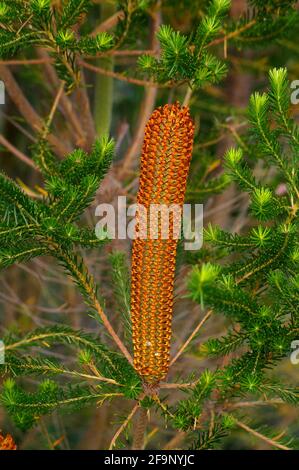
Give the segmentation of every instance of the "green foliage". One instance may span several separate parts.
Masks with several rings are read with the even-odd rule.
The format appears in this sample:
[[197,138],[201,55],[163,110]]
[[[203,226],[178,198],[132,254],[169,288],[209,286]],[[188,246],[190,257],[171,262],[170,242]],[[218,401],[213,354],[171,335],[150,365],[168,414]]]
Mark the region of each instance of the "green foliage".
[[[284,95],[287,87],[277,86],[277,70],[271,72],[271,90],[260,102],[256,94],[251,102],[250,112],[254,112],[253,122],[260,138],[264,123],[269,133],[276,132],[276,138],[287,135],[293,154],[283,166],[266,151],[261,153],[276,163],[278,169],[288,185],[288,193],[283,202],[270,189],[256,182],[248,165],[243,163],[243,153],[238,149],[230,150],[226,156],[226,167],[229,174],[252,199],[251,211],[261,221],[246,235],[232,234],[211,225],[205,230],[205,241],[237,259],[221,265],[209,262],[193,268],[188,287],[193,300],[213,309],[214,313],[224,314],[236,328],[231,328],[225,336],[209,339],[197,353],[213,358],[235,353],[235,357],[224,367],[212,372],[206,369],[187,392],[187,397],[170,408],[163,406],[163,413],[175,428],[185,431],[192,440],[191,449],[210,449],[216,447],[233,430],[235,422],[232,416],[220,413],[216,418],[212,428],[206,429],[205,412],[208,402],[216,403],[220,410],[226,400],[251,397],[262,400],[279,400],[297,406],[299,399],[298,388],[287,386],[267,376],[267,371],[289,354],[290,342],[295,338],[298,327],[298,248],[296,210],[298,197],[296,179],[287,179],[295,173],[288,168],[297,164],[293,136],[298,135],[296,125],[289,117]],[[121,396],[137,400],[142,390],[140,380],[127,360],[104,345],[96,338],[70,328],[57,326],[53,328],[42,328],[22,337],[11,335],[4,339],[7,351],[6,362],[2,369],[3,375],[12,377],[37,376],[54,377],[55,381],[47,379],[39,383],[37,389],[28,391],[9,377],[4,384],[1,401],[20,429],[26,429],[39,422],[40,418],[57,410],[71,412]],[[96,242],[87,229],[78,228],[72,221],[88,204],[107,168],[112,156],[113,146],[106,138],[96,144],[89,155],[78,148],[61,162],[56,162],[50,150],[41,141],[36,148],[38,162],[45,176],[48,195],[42,202],[33,201],[14,183],[2,174],[0,187],[6,213],[0,234],[3,238],[1,256],[2,267],[45,253],[54,255],[65,267],[79,287],[88,305],[96,311],[97,287],[80,257],[70,249],[70,245],[91,246]],[[129,303],[128,276],[123,253],[115,253],[110,256],[116,297],[127,321],[129,320]],[[56,343],[76,348],[78,359],[74,367],[66,367],[59,362],[34,352],[35,346],[55,347]],[[274,117],[277,127],[269,126],[269,115],[264,116],[264,105],[269,96],[277,112]],[[90,192],[87,180],[95,183]],[[65,377],[75,382],[66,386]],[[200,432],[194,431],[201,419]],[[29,355],[24,357],[24,350],[29,351]],[[275,141],[276,152],[280,151]]]
[[63,2],[64,6],[63,11],[60,18],[59,17],[58,27],[66,29],[76,24],[79,20],[81,16],[87,13],[89,7],[92,1],[89,0],[68,0]]
[[[0,58],[10,57],[33,46],[46,48],[54,60],[55,66],[60,79],[65,81],[68,92],[81,85],[80,67],[78,62],[82,56],[101,56],[110,51],[135,41],[136,34],[140,35],[141,24],[147,22],[148,12],[156,5],[154,0],[125,0],[118,3],[118,8],[123,12],[123,19],[120,20],[114,33],[101,32],[92,34],[86,27],[90,18],[92,4],[91,0],[76,0],[62,1],[61,9],[47,0],[18,1],[2,0],[0,4],[0,20],[7,26],[0,31]],[[138,69],[146,78],[162,83],[182,85],[186,83],[194,89],[217,83],[226,75],[227,69],[226,64],[220,60],[212,49],[215,44],[222,43],[226,34],[239,46],[253,45],[276,39],[283,38],[298,19],[298,12],[294,7],[294,2],[256,2],[254,11],[235,21],[229,18],[228,13],[230,6],[230,0],[211,0],[204,5],[204,14],[194,30],[187,34],[183,34],[167,24],[162,25],[157,35],[161,50],[160,58],[141,54],[138,58]]]
[[144,55],[139,58],[139,67],[149,77],[160,82],[188,82],[193,88],[199,88],[210,83],[217,83],[226,75],[226,65],[214,55],[206,50],[213,37],[219,32],[221,25],[221,21],[228,10],[231,2],[227,0],[213,0],[210,3],[207,13],[193,38],[185,36],[168,25],[162,25],[157,35],[161,48],[161,58],[158,60],[153,57]]
[[[132,367],[122,355],[110,350],[96,338],[81,331],[76,331],[64,326],[58,326],[50,328],[43,328],[33,331],[22,337],[11,335],[4,338],[7,350],[5,365],[0,366],[1,374],[12,376],[16,378],[20,376],[44,376],[57,378],[55,382],[47,380],[40,383],[38,390],[32,393],[16,385],[15,381],[7,378],[1,397],[1,401],[11,415],[18,426],[25,429],[37,423],[40,417],[61,408],[64,411],[73,411],[85,406],[122,396],[132,399],[137,398],[141,391],[140,380]],[[77,363],[71,369],[54,360],[41,355],[24,357],[24,351],[32,353],[32,348],[39,346],[47,348],[62,344],[68,347],[74,348],[78,357]],[[66,383],[63,377],[69,379]],[[70,378],[75,383],[69,383]]]
[[211,41],[212,41],[219,32],[222,26],[222,22],[226,15],[231,5],[230,0],[215,0],[211,1],[206,15],[203,19],[197,30],[195,39],[197,54],[200,54],[205,46]]
[[[297,336],[298,314],[298,149],[297,143],[298,125],[290,116],[289,85],[285,69],[274,69],[269,72],[270,84],[269,92],[261,94],[256,93],[250,98],[249,117],[251,125],[251,135],[259,149],[259,153],[266,163],[276,166],[280,181],[288,187],[286,196],[276,196],[274,189],[255,179],[248,160],[246,164],[243,150],[239,148],[228,150],[225,159],[226,171],[242,190],[247,192],[251,201],[250,208],[252,215],[260,222],[245,235],[233,234],[211,224],[205,231],[205,242],[214,249],[215,259],[210,252],[210,261],[194,268],[189,279],[190,296],[197,302],[212,309],[213,313],[225,315],[231,326],[225,336],[210,339],[201,346],[197,354],[211,357],[232,356],[229,364],[216,372],[214,378],[218,395],[213,400],[253,396],[263,399],[278,399],[298,406],[298,387],[292,387],[268,377],[267,371],[290,354],[291,342]],[[184,405],[190,410],[198,403],[196,387]],[[201,435],[193,448],[202,448],[200,444],[214,434]],[[178,428],[191,427],[191,421],[182,418]],[[223,249],[221,266],[217,262],[218,249]],[[217,425],[215,429],[215,437],[224,430]]]
[[34,46],[45,47],[54,59],[56,69],[59,76],[66,84],[67,91],[71,92],[76,87],[80,85],[80,73],[77,61],[78,54],[96,55],[109,49],[113,46],[113,37],[105,32],[92,36],[87,34],[79,39],[72,28],[87,14],[92,2],[88,0],[73,0],[63,1],[61,10],[51,4],[50,0],[39,0],[12,2],[8,0],[1,1],[2,20],[8,27],[0,30],[0,57],[5,58],[14,55],[20,51]]
[[290,1],[281,7],[281,1],[269,7],[258,4],[253,16],[249,14],[236,21],[228,19],[228,12],[231,4],[230,0],[210,0],[197,29],[189,35],[182,34],[168,25],[162,25],[157,35],[161,50],[161,55],[159,59],[149,55],[141,55],[138,60],[138,64],[141,71],[145,76],[160,83],[175,83],[182,84],[187,83],[194,89],[202,88],[208,85],[217,83],[223,79],[227,72],[226,64],[211,51],[213,46],[224,41],[224,35],[231,36],[231,41],[243,46],[255,44],[264,44],[266,38],[268,42],[284,36],[289,28],[298,20],[298,13]]
[[[81,256],[77,254],[75,248],[98,247],[104,242],[96,237],[93,231],[74,223],[91,202],[99,185],[110,165],[114,151],[114,142],[105,137],[96,142],[89,154],[78,148],[59,162],[42,138],[33,148],[34,160],[39,166],[45,178],[46,196],[40,201],[34,200],[4,174],[0,175],[1,208],[3,221],[0,231],[0,260],[2,269],[16,262],[24,262],[34,257],[46,254],[55,257],[64,267],[78,286],[91,310],[98,316],[101,307],[98,298],[97,287]],[[76,381],[73,387],[47,380],[41,383],[37,391],[31,393],[20,387],[9,379],[5,384],[1,400],[19,427],[25,429],[38,422],[40,417],[61,408],[72,411],[93,403],[100,403],[118,396],[136,399],[141,391],[140,380],[132,367],[122,355],[110,350],[95,338],[66,327],[57,326],[53,328],[43,328],[20,338],[10,335],[5,339],[6,351],[6,364],[0,368],[4,374],[16,377],[30,375],[41,376],[70,377]],[[24,358],[22,351],[39,345],[47,348],[57,345],[74,346],[79,357],[77,367],[70,369],[51,359],[33,355]],[[114,258],[115,269],[123,271],[121,260]],[[95,385],[90,385],[89,381],[94,381]]]
[[221,443],[222,439],[229,435],[230,432],[233,425],[233,421],[226,416],[214,424],[213,428],[207,431],[199,432],[198,436],[192,444],[189,450],[210,450],[216,448]]
[[70,250],[72,246],[79,245],[84,246],[101,246],[102,240],[96,237],[93,231],[72,224],[90,204],[101,181],[109,167],[112,158],[114,146],[112,141],[104,138],[96,142],[89,156],[81,150],[76,150],[59,163],[55,161],[54,156],[43,142],[39,143],[34,151],[35,158],[46,178],[47,196],[41,201],[35,201],[30,197],[16,184],[3,174],[0,175],[1,212],[2,224],[0,235],[0,263],[2,268],[14,263],[27,260],[42,254],[51,254],[59,258],[64,246]]
[[240,48],[266,47],[264,45],[278,40],[289,34],[292,28],[295,28],[298,21],[298,12],[295,7],[296,2],[292,0],[288,1],[257,1],[253,0],[249,3],[255,8],[250,8],[246,14],[231,23],[228,28],[229,33],[233,33],[240,30],[240,34],[232,37],[232,41]]
[[194,427],[198,418],[201,414],[203,407],[204,401],[210,397],[213,390],[215,386],[216,380],[216,375],[212,373],[209,370],[205,370],[201,375],[194,388],[192,393],[190,393],[188,398],[180,401],[175,410],[175,413],[173,413],[173,422],[174,426],[185,431]]
[[40,383],[38,389],[32,393],[27,393],[12,380],[8,379],[4,384],[4,387],[1,400],[3,404],[12,416],[16,424],[20,429],[25,430],[37,423],[41,416],[48,414],[62,407],[67,411],[73,412],[88,404],[93,403],[100,402],[113,396],[113,392],[103,391],[101,387],[84,387],[76,386],[63,389],[54,382],[49,380],[46,380]]

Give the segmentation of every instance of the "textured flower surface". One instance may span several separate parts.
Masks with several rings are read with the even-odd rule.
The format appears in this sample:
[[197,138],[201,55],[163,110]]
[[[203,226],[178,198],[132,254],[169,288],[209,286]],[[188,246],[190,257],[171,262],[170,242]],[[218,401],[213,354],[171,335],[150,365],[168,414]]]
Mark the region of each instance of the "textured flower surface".
[[1,433],[0,436],[0,450],[16,450],[17,448],[17,447],[11,435],[8,434],[4,437]]
[[[136,226],[137,236],[133,243],[132,258],[132,282],[131,307],[134,353],[134,367],[147,383],[157,383],[166,376],[169,366],[169,358],[171,334],[171,325],[173,310],[173,296],[177,241],[176,233],[181,221],[181,214],[176,211],[168,210],[175,206],[181,210],[184,202],[186,186],[192,151],[194,132],[194,125],[187,107],[182,107],[178,104],[162,106],[154,111],[146,127],[141,163],[139,189],[136,203],[146,209],[146,215],[142,217],[139,209]],[[162,212],[158,217],[157,231],[152,237],[152,222],[151,211],[156,204],[168,209],[166,222]],[[169,237],[165,237],[165,224],[169,226]]]

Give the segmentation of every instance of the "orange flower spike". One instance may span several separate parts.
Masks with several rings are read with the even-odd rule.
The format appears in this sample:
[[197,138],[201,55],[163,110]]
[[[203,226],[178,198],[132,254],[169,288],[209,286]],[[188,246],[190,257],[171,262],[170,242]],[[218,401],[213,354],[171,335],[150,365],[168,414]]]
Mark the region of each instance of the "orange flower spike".
[[[177,241],[174,235],[174,226],[177,219],[175,213],[169,212],[170,236],[166,240],[161,229],[164,223],[164,219],[158,228],[156,238],[150,237],[150,209],[153,204],[164,205],[168,207],[174,204],[180,208],[183,206],[193,145],[194,127],[188,108],[176,104],[163,106],[154,111],[146,127],[141,161],[139,191],[137,197],[137,203],[147,209],[146,220],[146,238],[136,238],[133,243],[132,262],[131,313],[134,351],[134,367],[147,383],[156,384],[166,376],[169,367],[170,355],[171,326],[173,310],[173,296]],[[141,224],[141,216],[137,214],[136,234]]]
[[7,434],[5,438],[1,433],[0,435],[0,450],[16,450],[17,448],[17,447],[11,435]]

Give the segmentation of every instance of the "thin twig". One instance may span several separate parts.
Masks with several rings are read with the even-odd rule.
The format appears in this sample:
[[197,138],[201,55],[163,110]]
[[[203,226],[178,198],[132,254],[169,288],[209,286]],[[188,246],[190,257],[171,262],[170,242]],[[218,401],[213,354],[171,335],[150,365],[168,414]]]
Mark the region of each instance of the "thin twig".
[[228,40],[238,36],[245,31],[249,29],[256,24],[256,20],[254,19],[242,27],[220,38],[214,40],[209,43],[208,46],[212,46],[223,43],[223,42],[228,41]]
[[189,388],[193,388],[196,384],[196,382],[192,382],[194,383],[181,383],[183,384],[177,383],[160,383],[159,387],[161,388],[159,389],[172,389]]
[[153,110],[156,99],[157,93],[157,88],[150,88],[145,90],[145,96],[140,110],[138,122],[138,127],[133,138],[133,141],[130,145],[126,154],[123,159],[120,171],[119,179],[120,179],[128,173],[128,171],[132,170],[132,165],[136,158],[141,148],[144,135],[144,130],[147,122]]
[[102,308],[98,300],[95,298],[94,300],[96,309],[103,322],[103,323],[110,335],[114,340],[120,350],[127,359],[130,364],[133,365],[133,359],[131,355],[117,334],[109,321]]
[[[118,56],[123,56],[128,57],[133,56],[139,56],[144,54],[149,55],[158,55],[160,51],[151,49],[147,50],[142,50],[144,49],[138,50],[126,50],[122,49],[124,50],[115,50],[109,51],[109,50],[105,52],[100,54],[100,56],[105,56],[109,55]],[[88,58],[93,59],[93,55]]]
[[[64,92],[61,97],[61,106],[62,110],[70,126],[69,126],[74,137],[76,145],[82,146],[84,148],[85,141],[85,137],[80,120],[76,112],[75,112],[73,104],[70,98]],[[55,69],[52,65],[53,61],[50,57],[47,51],[43,49],[38,49],[37,53],[43,61],[46,73],[49,80],[54,87],[58,87],[60,82]]]
[[1,144],[8,150],[13,154],[20,160],[22,161],[36,170],[38,170],[38,169],[34,162],[27,156],[15,147],[1,134],[0,135],[0,144]]
[[183,106],[189,106],[190,101],[192,96],[193,91],[191,87],[189,85],[183,102]]
[[37,139],[13,118],[6,114],[6,113],[2,113],[3,117],[9,122],[24,135],[32,142],[35,143],[37,142]]
[[284,445],[278,443],[274,440],[266,436],[251,428],[247,425],[235,419],[235,423],[242,429],[257,437],[265,442],[271,446],[275,447],[282,450],[290,450],[292,449]]
[[96,134],[95,130],[95,126],[93,116],[91,110],[89,98],[87,91],[84,74],[81,70],[81,82],[80,86],[76,91],[78,109],[81,114],[81,119],[82,125],[86,138],[86,150],[88,151],[91,147],[94,142]]
[[46,439],[50,450],[54,450],[54,447],[48,431],[46,426],[42,418],[41,417],[39,422],[41,430],[44,435]]
[[209,310],[188,338],[184,343],[172,360],[171,359],[170,366],[172,366],[182,354],[196,335],[200,329],[204,324],[210,317],[212,313],[212,310]]
[[[35,131],[40,132],[44,129],[44,123],[42,119],[31,105],[27,99],[10,71],[6,66],[0,65],[0,78],[4,81],[6,89],[11,99],[27,122]],[[62,141],[52,134],[49,134],[47,138],[50,143],[54,146],[58,154],[62,156],[68,153],[69,149]]]
[[14,66],[19,65],[38,65],[48,63],[52,63],[55,61],[52,59],[44,59],[40,58],[42,59],[24,59],[4,60],[0,60],[0,65]]
[[67,265],[71,266],[72,270],[75,274],[75,276],[83,285],[92,302],[94,307],[102,321],[106,329],[120,350],[126,358],[131,365],[133,365],[133,359],[131,355],[126,347],[117,334],[107,317],[102,308],[94,290],[92,286],[88,283],[87,283],[85,278],[81,271],[73,261],[72,258],[62,251],[60,246],[53,244],[53,248],[59,253],[62,259],[64,259]]
[[47,135],[49,131],[51,125],[60,100],[64,90],[64,82],[61,82],[60,86],[55,98],[48,117],[44,131],[42,135],[42,138],[46,138]]
[[130,413],[126,419],[118,429],[114,435],[111,441],[109,446],[109,450],[112,450],[115,445],[117,440],[121,434],[125,429],[128,425],[131,420],[139,408],[139,403],[135,404],[135,405]]
[[92,65],[83,60],[79,60],[79,65],[96,73],[102,74],[128,83],[133,84],[140,86],[147,87],[170,88],[174,85],[166,84],[157,84],[156,82],[133,78],[134,77],[128,77],[116,72],[105,69],[104,68]]
[[[134,135],[133,140],[128,149],[123,159],[119,177],[123,179],[131,169],[137,156],[141,149],[144,135],[144,130],[147,122],[154,108],[157,96],[157,87],[145,88],[145,94],[138,117],[138,126]],[[159,50],[159,46],[156,35],[161,23],[161,14],[160,10],[161,4],[157,3],[157,9],[153,13],[153,17],[151,27],[151,39],[150,48]]]
[[227,408],[229,410],[248,407],[263,406],[270,406],[282,404],[286,404],[283,400],[279,399],[271,399],[273,400],[262,401],[262,400],[243,402],[233,403],[228,405]]

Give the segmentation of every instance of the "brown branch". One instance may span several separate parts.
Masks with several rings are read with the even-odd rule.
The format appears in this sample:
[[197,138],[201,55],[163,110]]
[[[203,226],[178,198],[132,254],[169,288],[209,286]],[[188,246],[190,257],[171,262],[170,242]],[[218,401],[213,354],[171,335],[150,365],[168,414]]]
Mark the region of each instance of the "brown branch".
[[95,307],[102,321],[108,332],[130,364],[133,365],[133,360],[129,352],[115,331],[107,317],[104,312],[98,300],[96,298],[94,299]]
[[259,400],[255,401],[241,402],[236,403],[228,404],[226,408],[230,410],[235,409],[248,407],[263,406],[270,406],[282,404],[286,404],[283,400],[279,399],[272,399],[270,400],[265,401]]
[[139,406],[139,410],[138,417],[136,425],[134,429],[134,433],[133,440],[132,450],[143,450],[144,446],[144,442],[146,427],[148,422],[148,418],[147,409]]
[[[143,141],[145,126],[155,106],[157,95],[157,85],[156,87],[145,88],[145,95],[139,112],[138,123],[139,123],[134,135],[133,140],[128,149],[123,159],[119,177],[123,179],[132,168],[141,149]],[[153,13],[151,27],[151,32],[150,45],[151,49],[156,49],[159,53],[159,46],[156,35],[161,23],[161,14],[160,10],[161,6],[161,2],[158,2],[156,9]]]
[[13,118],[8,115],[5,113],[3,113],[4,118],[10,123],[23,134],[32,142],[36,143],[37,141],[37,139],[21,125]]
[[38,65],[48,63],[52,63],[55,61],[52,59],[44,59],[40,58],[42,59],[28,59],[8,60],[0,60],[0,65],[14,66],[19,65]]
[[204,324],[210,317],[212,314],[212,310],[209,310],[188,338],[184,343],[172,360],[171,359],[170,366],[172,366],[182,354],[196,335],[200,329]]
[[189,106],[190,100],[191,100],[193,91],[191,87],[189,86],[188,86],[186,94],[183,102],[183,106]]
[[[70,124],[70,128],[75,140],[75,144],[84,148],[85,142],[85,136],[79,119],[77,114],[74,109],[72,102],[69,98],[64,92],[61,97],[61,105],[62,111],[68,122]],[[44,64],[48,79],[51,83],[55,87],[59,86],[60,81],[54,68],[52,64],[52,60],[49,56],[48,52],[43,49],[39,49],[37,53],[41,58],[43,64]]]
[[[64,91],[64,82],[61,82],[57,93],[50,111],[49,116],[47,120],[47,124],[45,128],[46,129],[50,127],[54,118],[54,116]],[[45,134],[42,136],[45,138],[46,131],[45,129]]]
[[[90,103],[87,91],[84,74],[82,69],[81,74],[81,82],[80,87],[76,90],[75,95],[77,99],[77,111],[80,112],[83,130],[85,134],[86,146],[86,151],[90,150],[96,136],[95,126],[93,116],[91,110]],[[82,65],[80,59],[77,64]]]
[[118,429],[114,435],[111,441],[109,446],[109,450],[112,450],[115,445],[117,440],[121,434],[128,425],[131,420],[139,408],[139,403],[135,404],[135,405],[130,413],[126,419]]
[[183,384],[177,383],[160,383],[159,385],[160,389],[178,389],[183,388],[181,389],[188,388],[193,388],[196,384],[196,382],[192,383],[181,383]]
[[125,18],[125,15],[123,11],[119,11],[114,14],[108,18],[95,28],[93,32],[92,31],[91,36],[95,36],[99,33],[102,32],[107,31],[117,25],[117,23]]
[[245,31],[249,29],[256,24],[256,20],[254,19],[242,27],[220,38],[214,40],[209,43],[208,46],[212,46],[220,44],[233,38],[238,36]]
[[274,440],[266,436],[251,428],[245,424],[235,419],[235,422],[240,428],[257,437],[271,446],[275,447],[281,450],[290,450],[292,449],[284,445],[278,443]]
[[148,55],[152,55],[154,56],[159,54],[159,52],[160,51],[151,49],[147,50],[142,49],[138,50],[117,50],[111,49],[104,52],[97,53],[96,55],[87,55],[83,56],[84,58],[89,60],[96,59],[109,56],[131,57],[139,56],[144,54]]
[[107,51],[106,55],[125,56],[139,56],[144,54],[149,55],[155,55],[159,54],[159,51],[158,50],[154,50],[150,49],[148,50],[123,50]]
[[[128,56],[139,56],[144,54],[149,55],[158,55],[160,51],[151,49],[147,50],[142,49],[138,50],[131,50],[126,49],[124,50],[108,50],[104,52],[98,53],[95,55],[83,55],[84,58],[89,60],[96,59],[112,55],[115,56],[127,57]],[[20,59],[4,60],[0,60],[0,65],[14,66],[23,65],[38,65],[51,64],[55,63],[54,59],[44,57],[46,58],[34,59]]]
[[61,259],[64,259],[66,261],[66,265],[70,266],[75,274],[75,276],[80,282],[84,287],[93,304],[93,305],[101,320],[104,326],[119,349],[126,358],[131,365],[133,365],[133,359],[131,355],[124,344],[119,337],[111,324],[102,307],[92,286],[88,283],[87,283],[84,275],[73,261],[66,253],[62,251],[60,246],[50,240],[50,243],[53,243],[53,247],[56,252],[59,252]]
[[0,144],[1,144],[5,147],[20,160],[22,161],[36,170],[38,170],[38,168],[32,160],[27,156],[15,147],[1,134],[0,135]]
[[132,169],[132,165],[139,153],[142,145],[144,134],[144,130],[147,122],[153,110],[155,104],[157,93],[157,89],[155,88],[145,89],[145,96],[139,113],[138,122],[138,127],[133,138],[133,141],[130,145],[126,154],[123,159],[119,177],[121,179]]
[[[12,74],[6,66],[0,64],[0,78],[4,81],[6,89],[11,99],[27,122],[36,132],[41,132],[44,127],[44,123],[42,119],[31,105],[25,96]],[[47,138],[50,143],[54,146],[58,154],[62,156],[69,152],[69,148],[64,144],[57,137],[50,133]]]
[[170,88],[174,85],[166,84],[157,84],[156,82],[143,80],[125,76],[120,73],[104,69],[104,68],[92,65],[83,60],[79,60],[79,65],[96,73],[102,74],[128,83],[133,84],[140,86],[147,87]]

